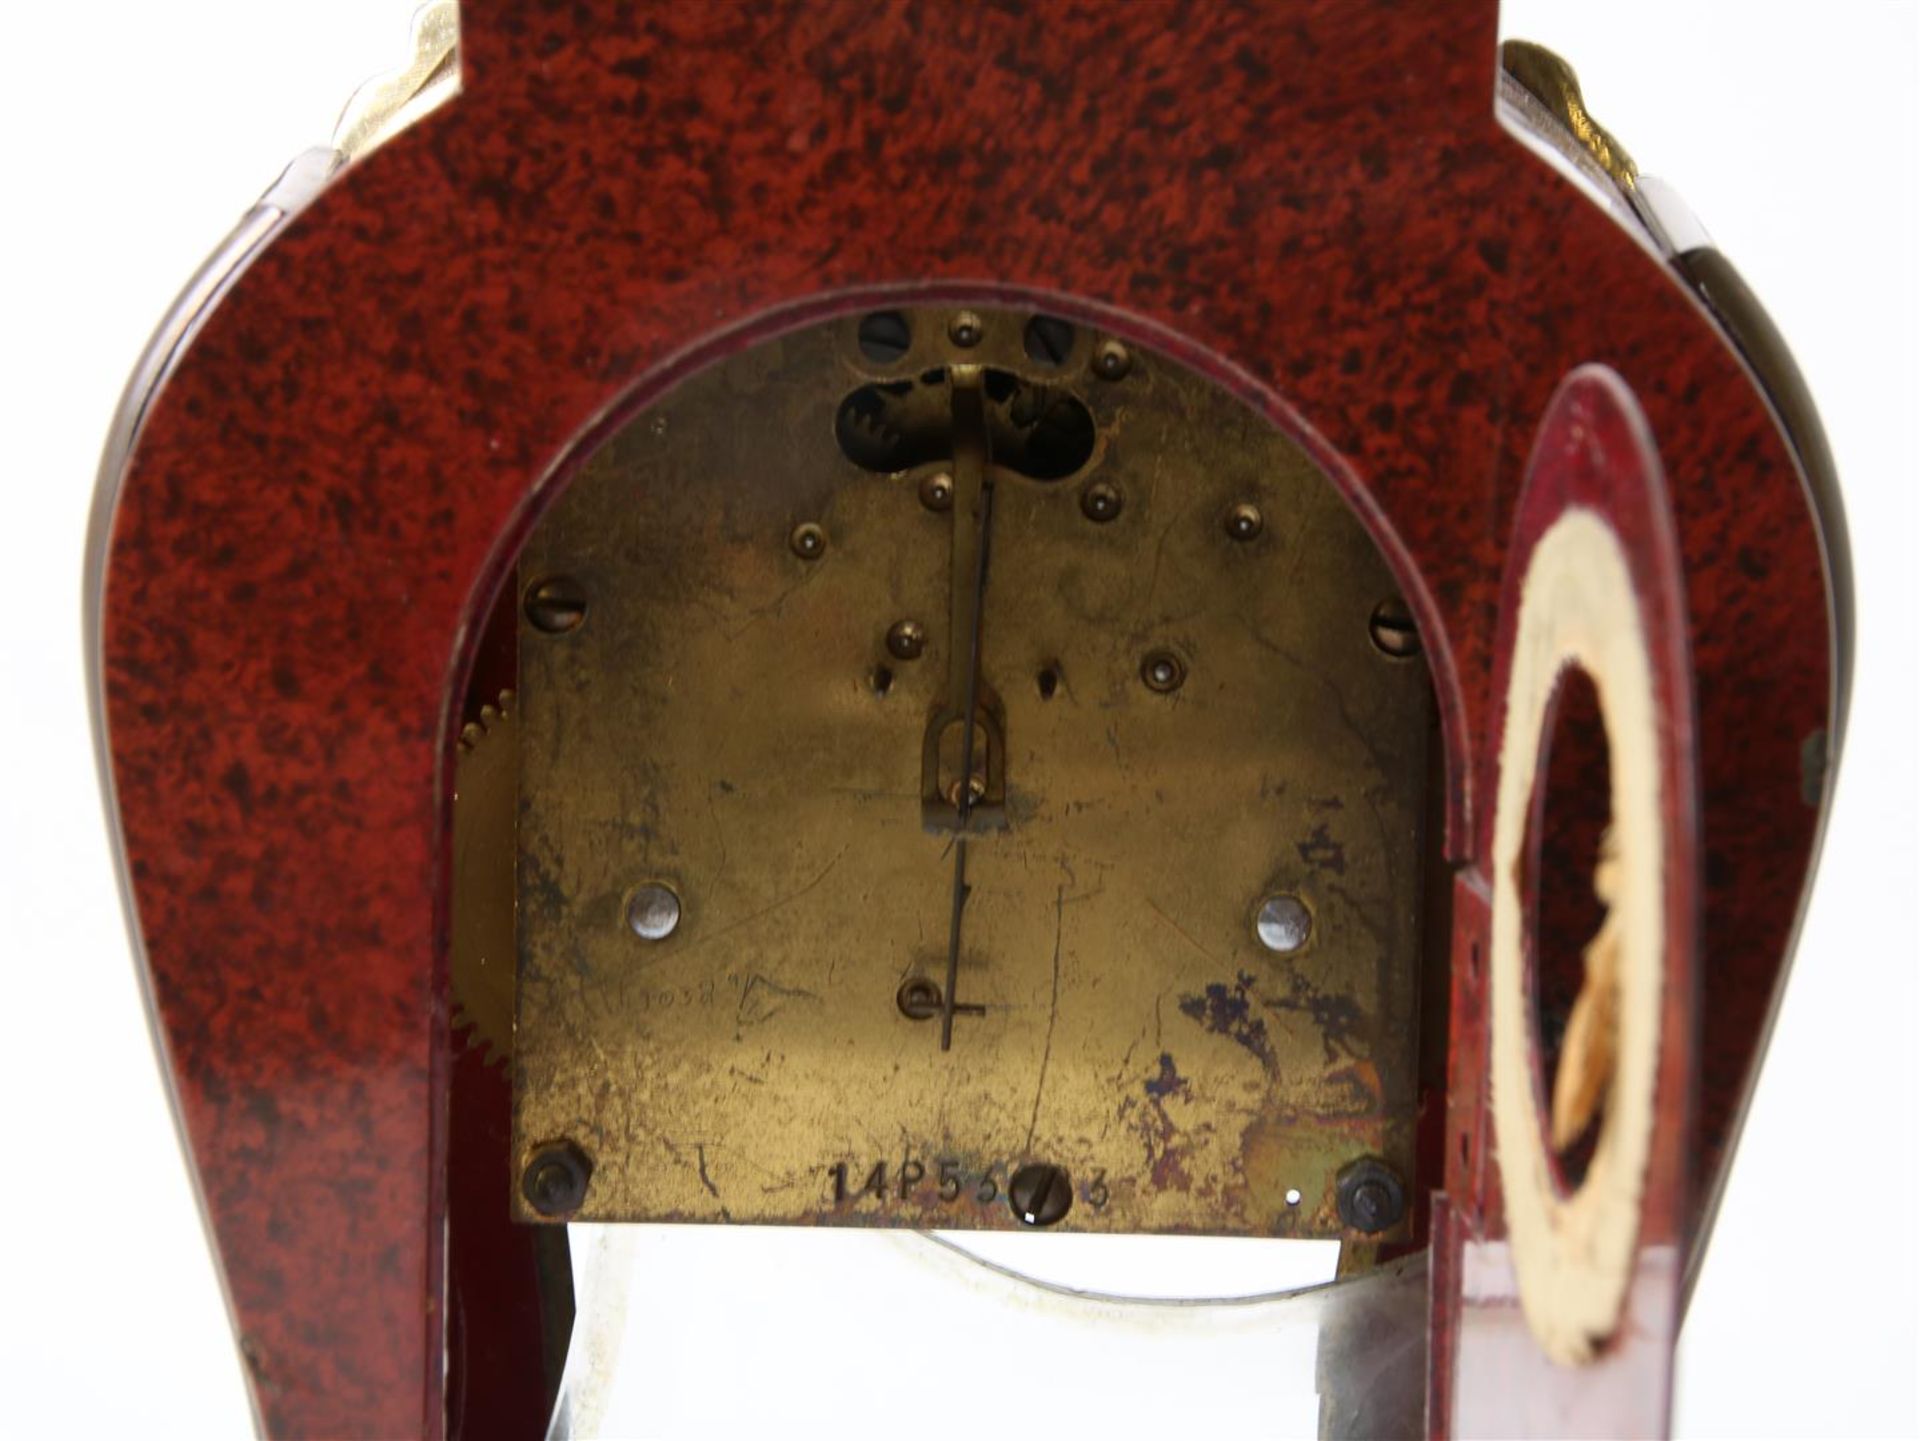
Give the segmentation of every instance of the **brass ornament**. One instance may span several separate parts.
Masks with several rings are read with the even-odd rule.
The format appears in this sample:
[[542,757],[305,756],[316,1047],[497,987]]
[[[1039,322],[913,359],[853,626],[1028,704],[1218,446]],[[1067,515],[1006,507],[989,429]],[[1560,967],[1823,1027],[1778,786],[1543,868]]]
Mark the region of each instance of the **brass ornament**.
[[1634,191],[1638,177],[1637,167],[1623,145],[1587,112],[1576,72],[1568,62],[1543,46],[1523,40],[1508,40],[1501,45],[1502,70],[1544,106],[1549,116],[1567,132],[1622,191]]

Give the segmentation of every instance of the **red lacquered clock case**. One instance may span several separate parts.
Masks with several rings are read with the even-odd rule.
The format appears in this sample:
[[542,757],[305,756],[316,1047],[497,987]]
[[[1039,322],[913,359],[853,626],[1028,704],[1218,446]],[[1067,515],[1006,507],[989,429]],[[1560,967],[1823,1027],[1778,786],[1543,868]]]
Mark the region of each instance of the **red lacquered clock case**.
[[1821,815],[1802,790],[1802,755],[1831,725],[1832,611],[1821,539],[1802,476],[1763,395],[1716,325],[1663,263],[1495,122],[1496,6],[1488,0],[1274,4],[696,5],[475,0],[463,10],[461,94],[335,179],[234,284],[150,408],[112,514],[102,617],[105,716],[119,819],[160,1033],[264,1425],[275,1434],[394,1434],[442,1431],[449,1076],[445,983],[448,801],[458,706],[483,624],[520,542],[594,434],[711,359],[808,321],[887,303],[1030,304],[1157,348],[1229,387],[1309,449],[1375,533],[1417,615],[1438,691],[1447,760],[1447,855],[1462,865],[1481,855],[1500,591],[1529,445],[1560,379],[1588,362],[1614,370],[1643,408],[1670,485],[1697,695],[1701,838],[1696,1195],[1706,1205],[1734,1134],[1779,988]]

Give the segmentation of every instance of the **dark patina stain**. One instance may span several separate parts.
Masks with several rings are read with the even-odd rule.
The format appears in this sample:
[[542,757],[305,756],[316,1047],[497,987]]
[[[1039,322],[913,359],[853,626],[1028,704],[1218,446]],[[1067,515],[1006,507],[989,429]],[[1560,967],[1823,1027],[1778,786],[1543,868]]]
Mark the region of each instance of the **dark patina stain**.
[[1199,1022],[1209,1031],[1229,1038],[1249,1051],[1270,1069],[1276,1064],[1264,1020],[1252,1014],[1248,991],[1252,978],[1242,975],[1233,987],[1218,983],[1209,984],[1202,995],[1191,995],[1180,998],[1179,1008],[1183,1014]]
[[1186,1165],[1190,1149],[1184,1138],[1183,1128],[1167,1113],[1167,1100],[1189,1100],[1189,1084],[1178,1072],[1171,1054],[1163,1052],[1158,1059],[1158,1074],[1144,1080],[1145,1103],[1129,1096],[1120,1104],[1120,1120],[1137,1128],[1143,1144],[1145,1162],[1154,1189],[1189,1191],[1193,1181]]
[[1322,1037],[1326,1058],[1330,1063],[1343,1055],[1356,1058],[1362,1051],[1355,1041],[1364,1026],[1364,1013],[1351,995],[1325,995],[1300,975],[1289,977],[1289,993],[1286,997],[1262,1002],[1271,1010],[1305,1013]]
[[1163,1099],[1169,1096],[1187,1096],[1189,1088],[1186,1079],[1180,1076],[1170,1054],[1162,1052],[1158,1058],[1159,1074],[1143,1083],[1147,1094],[1156,1099]]
[[1346,864],[1343,844],[1331,837],[1327,826],[1322,824],[1316,827],[1309,839],[1297,844],[1297,850],[1303,861],[1313,868],[1336,874],[1345,874]]

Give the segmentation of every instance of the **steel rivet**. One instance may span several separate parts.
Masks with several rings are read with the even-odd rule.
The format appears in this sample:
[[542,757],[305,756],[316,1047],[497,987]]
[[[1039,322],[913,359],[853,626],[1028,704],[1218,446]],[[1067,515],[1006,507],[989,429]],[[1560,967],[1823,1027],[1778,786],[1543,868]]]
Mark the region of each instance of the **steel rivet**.
[[949,338],[957,347],[971,348],[979,344],[983,336],[983,325],[979,316],[971,311],[961,311],[951,319],[948,329]]
[[569,1140],[541,1147],[528,1163],[522,1178],[522,1195],[537,1214],[550,1217],[562,1216],[577,1211],[584,1202],[592,1171],[592,1163],[582,1150]]
[[1141,678],[1148,688],[1158,693],[1170,693],[1178,689],[1185,679],[1186,671],[1184,663],[1173,653],[1166,651],[1150,652],[1144,659],[1141,668]]
[[790,536],[790,547],[796,555],[805,560],[814,560],[823,555],[826,548],[826,536],[824,530],[817,524],[809,522],[796,526]]
[[1092,364],[1095,374],[1104,380],[1116,381],[1122,378],[1129,372],[1132,362],[1130,353],[1124,345],[1114,339],[1101,342],[1094,355]]
[[887,649],[896,658],[906,660],[918,658],[924,651],[925,637],[923,628],[919,623],[911,620],[901,620],[891,627],[886,638]]
[[1102,523],[1115,519],[1122,509],[1122,495],[1116,487],[1106,482],[1092,482],[1083,488],[1081,495],[1081,508],[1088,519]]
[[953,499],[953,481],[950,475],[943,472],[931,474],[922,480],[919,487],[920,502],[928,509],[934,511],[946,511],[951,507]]
[[659,883],[649,883],[636,890],[628,903],[626,915],[628,925],[635,935],[650,942],[664,940],[676,931],[681,919],[681,901],[671,888]]
[[1049,1226],[1061,1220],[1071,1208],[1073,1195],[1070,1179],[1063,1168],[1049,1163],[1034,1163],[1019,1168],[1009,1180],[1007,1194],[1009,1205],[1016,1218],[1028,1226]]
[[1369,632],[1373,643],[1383,654],[1396,659],[1412,658],[1420,653],[1421,643],[1418,631],[1409,609],[1404,600],[1396,596],[1381,602],[1370,617]]
[[554,577],[537,582],[527,593],[524,610],[530,624],[537,630],[550,635],[563,634],[577,629],[584,621],[587,605],[584,589],[569,577]]
[[1279,954],[1289,954],[1298,950],[1306,944],[1312,930],[1312,916],[1305,904],[1294,895],[1282,894],[1269,897],[1263,901],[1256,916],[1255,929],[1260,942],[1269,950]]
[[1354,1162],[1341,1171],[1336,1183],[1336,1196],[1339,1213],[1345,1226],[1365,1234],[1376,1234],[1390,1229],[1399,1223],[1405,1214],[1405,1193],[1403,1183],[1394,1171],[1378,1159],[1367,1157]]
[[1262,532],[1264,524],[1262,513],[1257,507],[1249,503],[1239,503],[1230,508],[1225,517],[1224,526],[1228,536],[1237,541],[1249,541],[1255,538]]

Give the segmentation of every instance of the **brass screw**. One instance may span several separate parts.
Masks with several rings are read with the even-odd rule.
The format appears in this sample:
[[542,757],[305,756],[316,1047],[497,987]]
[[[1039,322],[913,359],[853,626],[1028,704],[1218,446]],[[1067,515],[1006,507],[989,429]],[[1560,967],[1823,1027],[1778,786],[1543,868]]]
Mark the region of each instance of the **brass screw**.
[[938,512],[950,509],[953,501],[953,479],[948,473],[940,472],[925,477],[920,483],[919,494],[921,502],[927,509]]
[[899,660],[910,660],[918,658],[924,652],[925,638],[924,628],[917,622],[912,620],[901,620],[893,625],[887,634],[886,643],[888,651]]
[[963,311],[956,314],[949,323],[948,332],[950,340],[960,348],[972,348],[980,343],[984,332],[982,321],[978,315],[970,311]]
[[1101,523],[1114,519],[1122,510],[1122,495],[1116,487],[1107,482],[1097,481],[1086,485],[1081,492],[1081,509],[1088,519]]
[[1156,651],[1148,654],[1143,660],[1140,673],[1143,681],[1151,691],[1164,694],[1177,690],[1184,681],[1186,673],[1185,664],[1170,651]]
[[1071,1208],[1073,1197],[1071,1182],[1065,1169],[1053,1164],[1037,1163],[1020,1167],[1009,1180],[1007,1194],[1009,1205],[1017,1219],[1027,1226],[1049,1226],[1061,1220]]
[[826,534],[819,525],[810,522],[797,525],[791,534],[789,541],[792,552],[804,560],[816,560],[822,556],[826,548]]
[[1418,655],[1422,648],[1418,631],[1409,609],[1404,600],[1396,596],[1381,602],[1370,617],[1369,632],[1373,643],[1379,651],[1390,658],[1405,659]]
[[576,581],[566,577],[555,577],[540,581],[528,590],[524,606],[528,621],[535,629],[551,636],[575,631],[583,622],[588,608],[583,588]]
[[1103,380],[1116,381],[1122,378],[1129,372],[1132,362],[1130,353],[1126,347],[1116,340],[1109,339],[1101,343],[1095,352],[1092,363],[1095,374]]
[[1225,516],[1224,525],[1227,535],[1234,540],[1243,542],[1252,540],[1262,532],[1264,525],[1263,516],[1258,507],[1250,503],[1240,503],[1231,507]]

